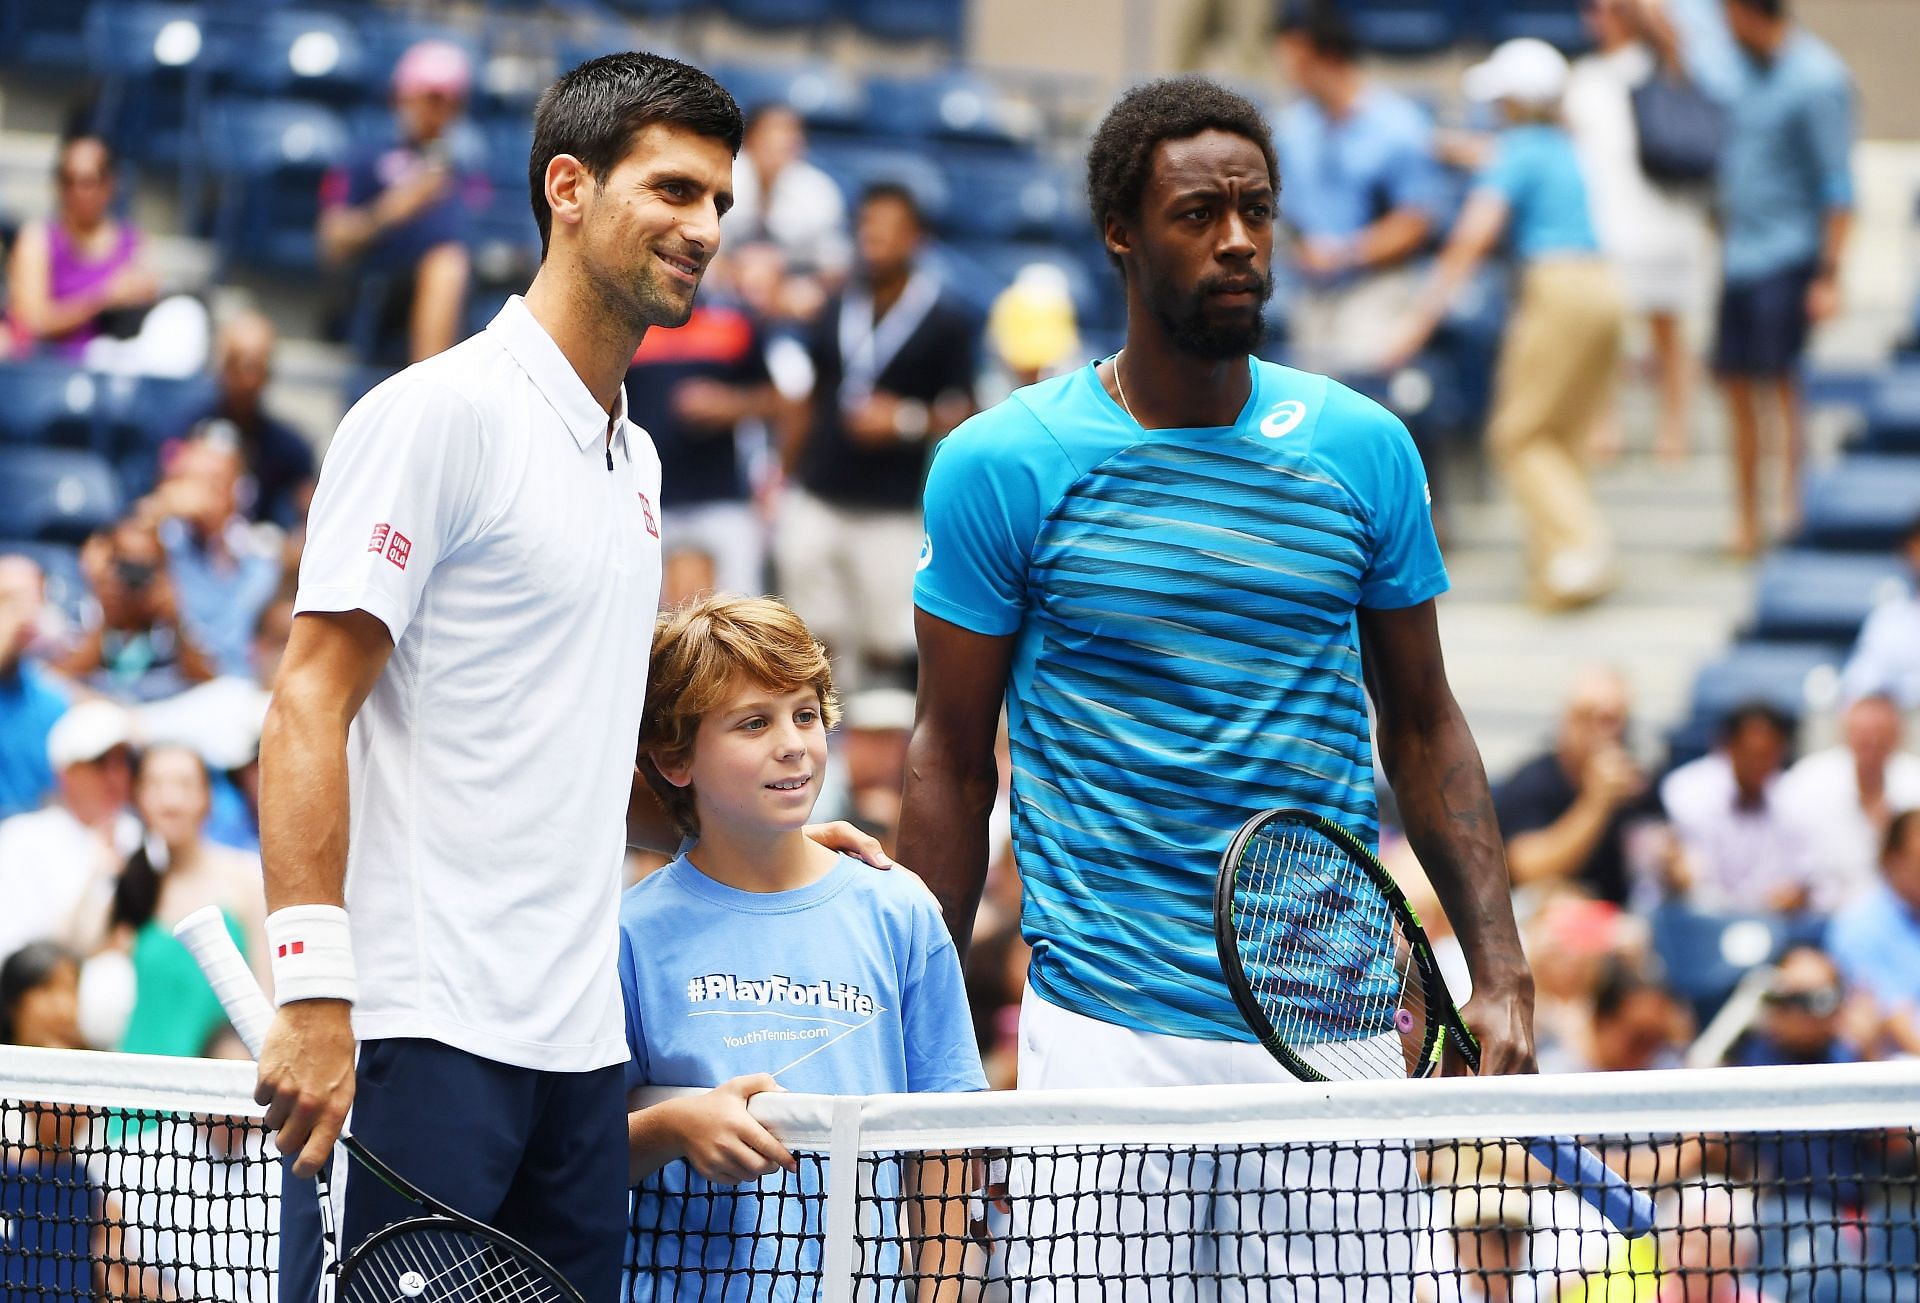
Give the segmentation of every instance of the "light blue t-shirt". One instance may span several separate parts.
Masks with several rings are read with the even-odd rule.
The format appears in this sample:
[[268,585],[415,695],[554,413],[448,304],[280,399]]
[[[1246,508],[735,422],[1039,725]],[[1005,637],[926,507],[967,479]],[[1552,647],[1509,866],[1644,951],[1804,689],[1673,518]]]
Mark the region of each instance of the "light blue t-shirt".
[[[842,1094],[985,1089],[960,967],[935,900],[906,874],[879,871],[844,857],[815,884],[782,893],[747,893],[712,880],[682,856],[628,890],[621,904],[620,968],[629,1048],[628,1085],[713,1087],[741,1075],[769,1072],[790,1092]],[[823,1227],[822,1166],[767,1176],[756,1187],[713,1186],[678,1160],[645,1179],[633,1192],[632,1225],[638,1233],[626,1297],[636,1303],[658,1300],[745,1301],[811,1298]],[[884,1164],[874,1170],[878,1181],[895,1174]]]
[[1850,985],[1868,991],[1884,1010],[1920,1011],[1920,913],[1882,881],[1834,916],[1827,929],[1826,948]]
[[55,780],[47,752],[47,740],[51,729],[68,708],[68,697],[60,683],[38,665],[23,658],[17,661],[10,673],[0,669],[0,819],[37,809],[54,790]]
[[1279,200],[1287,220],[1303,237],[1349,239],[1393,210],[1412,209],[1436,218],[1443,203],[1443,186],[1432,148],[1432,125],[1425,111],[1404,96],[1380,86],[1370,86],[1344,118],[1334,118],[1308,96],[1289,105],[1276,120],[1275,140],[1284,184]]
[[1381,406],[1326,378],[1254,360],[1252,394],[1233,426],[1145,431],[1109,397],[1092,366],[1019,391],[943,440],[930,467],[916,603],[924,612],[979,634],[1016,636],[1007,698],[1013,761],[1013,824],[1032,986],[1048,1000],[1100,1020],[1140,1030],[1215,1040],[1252,1040],[1224,985],[1210,923],[1218,858],[1241,822],[1268,807],[1303,807],[1337,820],[1368,843],[1378,836],[1372,756],[1356,614],[1360,607],[1405,608],[1439,595],[1448,584],[1431,525],[1426,478],[1406,428]]
[[1737,285],[1815,264],[1822,253],[1827,216],[1855,204],[1850,159],[1854,133],[1853,87],[1846,67],[1833,50],[1807,30],[1795,27],[1770,63],[1743,54],[1729,105],[1728,135],[1717,180],[1726,280]]
[[1509,210],[1509,239],[1516,254],[1525,261],[1556,255],[1598,253],[1598,243],[1592,222],[1586,186],[1571,141],[1560,127],[1530,122],[1501,129],[1492,160],[1476,178],[1475,188],[1493,191],[1505,201]]

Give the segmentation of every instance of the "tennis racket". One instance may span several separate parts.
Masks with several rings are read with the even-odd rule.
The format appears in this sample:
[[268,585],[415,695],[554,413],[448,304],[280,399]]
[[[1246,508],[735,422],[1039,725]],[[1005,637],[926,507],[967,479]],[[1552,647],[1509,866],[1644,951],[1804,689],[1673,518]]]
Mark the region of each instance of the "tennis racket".
[[[1439,1072],[1449,1047],[1477,1072],[1481,1048],[1455,1008],[1422,925],[1391,876],[1362,842],[1331,821],[1299,810],[1271,810],[1251,818],[1237,831],[1222,858],[1215,894],[1215,939],[1228,987],[1244,1020],[1266,1049],[1296,1077],[1311,1082],[1429,1077]],[[1630,1238],[1654,1229],[1654,1203],[1569,1136],[1528,1139],[1528,1152]]]
[[[584,1303],[580,1294],[533,1250],[441,1203],[405,1180],[344,1131],[339,1138],[355,1165],[416,1205],[419,1214],[378,1230],[344,1253],[333,1218],[325,1172],[316,1177],[327,1259],[320,1296],[342,1303]],[[256,1057],[275,1013],[228,933],[221,911],[210,906],[188,915],[173,930],[196,960],[242,1040]]]

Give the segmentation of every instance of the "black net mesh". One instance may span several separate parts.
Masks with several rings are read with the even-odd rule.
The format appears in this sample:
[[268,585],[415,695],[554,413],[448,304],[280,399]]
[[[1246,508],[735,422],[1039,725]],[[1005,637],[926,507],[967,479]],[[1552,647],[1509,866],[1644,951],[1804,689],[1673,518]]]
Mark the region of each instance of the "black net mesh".
[[[1620,1237],[1570,1189],[1550,1183],[1516,1143],[1479,1139],[1327,1143],[1058,1145],[863,1155],[850,1217],[829,1214],[832,1165],[820,1152],[801,1152],[799,1170],[744,1187],[712,1187],[676,1163],[635,1192],[626,1294],[630,1300],[742,1300],[818,1298],[836,1225],[850,1224],[851,1298],[899,1300],[1077,1299],[1544,1300],[1740,1303],[1920,1301],[1920,1189],[1914,1128],[1587,1136],[1587,1143],[1657,1200],[1661,1229],[1635,1242]],[[272,1299],[279,1171],[258,1121],[209,1113],[165,1114],[26,1102],[0,1084],[0,1299]]]

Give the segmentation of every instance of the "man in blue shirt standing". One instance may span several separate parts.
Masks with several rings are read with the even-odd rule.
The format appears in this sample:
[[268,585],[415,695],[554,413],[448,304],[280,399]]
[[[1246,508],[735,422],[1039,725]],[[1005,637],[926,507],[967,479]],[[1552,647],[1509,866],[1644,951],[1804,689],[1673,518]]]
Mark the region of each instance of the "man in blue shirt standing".
[[[957,944],[967,944],[986,872],[1000,704],[1009,712],[1014,850],[1023,890],[1022,930],[1034,950],[1021,1015],[1021,1088],[1273,1081],[1287,1076],[1254,1040],[1227,993],[1210,928],[1216,864],[1236,826],[1265,807],[1302,807],[1338,820],[1367,842],[1378,837],[1367,695],[1408,834],[1461,937],[1474,982],[1467,1014],[1492,1074],[1532,1069],[1532,983],[1516,937],[1499,832],[1478,753],[1444,676],[1432,600],[1448,585],[1428,514],[1425,476],[1406,429],[1384,409],[1329,379],[1255,360],[1270,277],[1278,170],[1266,121],[1249,101],[1201,78],[1139,86],[1110,111],[1089,148],[1088,187],[1096,227],[1123,279],[1129,308],[1125,347],[1115,356],[1018,392],[943,440],[930,471],[915,597],[921,675],[899,847],[936,893]],[[1179,1258],[1158,1275],[1204,1273],[1208,1252],[1281,1290],[1318,1272],[1404,1270],[1416,1219],[1404,1164],[1373,1164],[1364,1197],[1301,1200],[1309,1228],[1233,1197],[1247,1185],[1294,1189],[1283,1173],[1215,1170],[1203,1160],[1126,1177],[1081,1172],[1082,1185],[1104,1190],[1170,1181],[1195,1195],[1172,1200],[1161,1227]],[[1016,1201],[1034,1221],[1016,1230],[1010,1273],[1045,1298],[1045,1282],[1114,1251],[1111,1237],[1081,1236],[1103,1199]],[[1113,1284],[1089,1277],[1053,1284],[1056,1298]]]
[[1274,139],[1285,186],[1281,199],[1282,216],[1295,237],[1290,251],[1299,283],[1289,302],[1289,335],[1293,360],[1302,367],[1340,374],[1368,368],[1380,340],[1413,298],[1410,264],[1432,237],[1440,203],[1440,177],[1432,151],[1432,124],[1424,111],[1406,97],[1373,83],[1358,66],[1359,44],[1347,19],[1327,0],[1312,0],[1284,10],[1275,46],[1282,77],[1304,94],[1280,114]]
[[1796,370],[1811,327],[1840,310],[1839,268],[1852,221],[1853,189],[1848,159],[1854,130],[1851,81],[1842,61],[1825,43],[1789,19],[1786,0],[1725,0],[1729,29],[1743,55],[1729,105],[1729,134],[1718,178],[1725,283],[1719,313],[1714,365],[1726,392],[1734,442],[1737,504],[1735,551],[1751,556],[1765,544],[1759,502],[1759,396],[1768,393],[1777,400],[1783,432],[1782,504],[1789,525],[1797,515],[1803,436]]
[[56,784],[47,753],[47,739],[53,725],[67,709],[68,699],[64,689],[28,652],[37,632],[44,599],[44,576],[32,559],[17,555],[0,555],[0,819],[37,809]]

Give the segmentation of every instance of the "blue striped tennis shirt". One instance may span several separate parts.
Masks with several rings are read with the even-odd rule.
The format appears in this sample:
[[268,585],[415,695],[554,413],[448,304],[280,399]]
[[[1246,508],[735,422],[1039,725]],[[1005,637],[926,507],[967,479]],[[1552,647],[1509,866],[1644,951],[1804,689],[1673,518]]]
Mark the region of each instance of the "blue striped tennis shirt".
[[1013,760],[1013,828],[1033,989],[1059,1006],[1132,1029],[1216,1040],[1252,1040],[1225,989],[1211,932],[1211,892],[1219,858],[1233,832],[1248,816],[1276,805],[1306,808],[1335,819],[1370,843],[1378,837],[1372,759],[1356,610],[1413,606],[1444,592],[1448,582],[1431,526],[1425,473],[1403,425],[1382,407],[1325,378],[1254,360],[1251,396],[1233,426],[1145,431],[1109,397],[1092,366],[1022,390],[963,425],[939,446],[929,474],[916,605],[976,634],[1016,637],[1007,699]]

